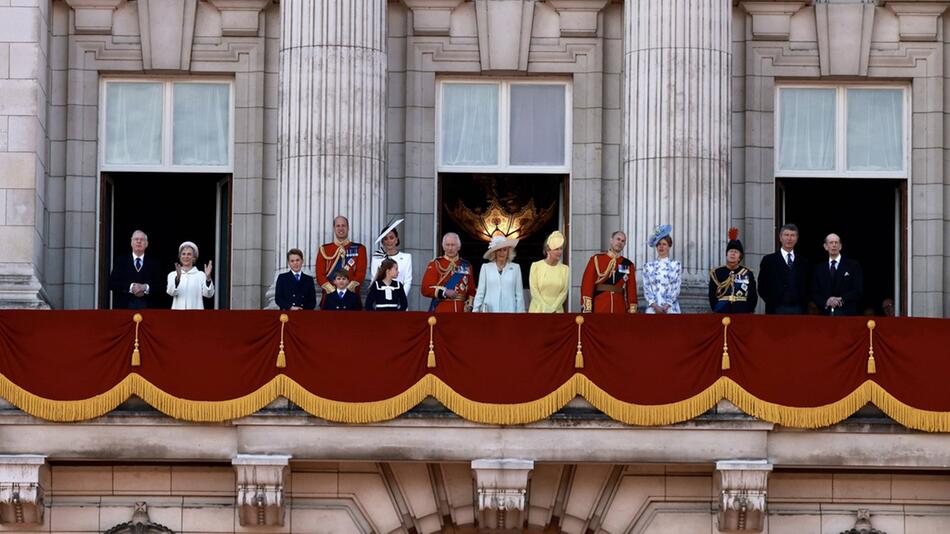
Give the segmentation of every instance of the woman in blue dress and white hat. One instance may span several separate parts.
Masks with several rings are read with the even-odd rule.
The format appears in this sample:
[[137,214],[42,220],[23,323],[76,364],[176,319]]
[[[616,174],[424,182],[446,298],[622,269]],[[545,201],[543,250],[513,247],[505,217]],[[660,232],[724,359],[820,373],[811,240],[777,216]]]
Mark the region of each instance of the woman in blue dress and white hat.
[[643,270],[643,293],[647,303],[646,314],[680,314],[679,296],[681,285],[682,266],[679,261],[671,260],[669,256],[673,243],[671,235],[672,225],[658,225],[654,230],[648,242],[649,246],[656,249],[657,255],[656,259],[647,263]]

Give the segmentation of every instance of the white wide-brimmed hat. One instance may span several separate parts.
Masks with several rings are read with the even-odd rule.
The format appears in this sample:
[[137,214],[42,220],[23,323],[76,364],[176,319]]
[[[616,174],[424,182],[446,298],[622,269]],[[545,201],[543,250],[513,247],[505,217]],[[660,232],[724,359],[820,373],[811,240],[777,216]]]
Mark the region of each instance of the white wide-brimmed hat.
[[482,257],[487,260],[492,253],[503,248],[513,248],[517,246],[519,239],[509,239],[503,236],[496,236],[491,239],[488,249]]

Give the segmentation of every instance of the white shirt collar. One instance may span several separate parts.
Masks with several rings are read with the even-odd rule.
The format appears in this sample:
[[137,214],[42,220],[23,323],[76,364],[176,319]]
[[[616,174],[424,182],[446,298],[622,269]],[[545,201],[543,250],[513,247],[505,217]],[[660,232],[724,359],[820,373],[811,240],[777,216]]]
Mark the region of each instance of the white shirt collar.
[[[837,258],[834,259],[836,268],[840,266],[842,262],[843,255],[839,254]],[[830,268],[832,260],[833,259],[829,257],[828,262],[829,268]]]
[[136,255],[133,251],[132,255],[133,261],[136,259],[142,259],[144,262],[144,253],[140,255]]
[[786,251],[784,248],[780,249],[780,250],[786,262],[788,261],[788,257],[791,255],[794,262],[795,257],[794,250],[790,251]]

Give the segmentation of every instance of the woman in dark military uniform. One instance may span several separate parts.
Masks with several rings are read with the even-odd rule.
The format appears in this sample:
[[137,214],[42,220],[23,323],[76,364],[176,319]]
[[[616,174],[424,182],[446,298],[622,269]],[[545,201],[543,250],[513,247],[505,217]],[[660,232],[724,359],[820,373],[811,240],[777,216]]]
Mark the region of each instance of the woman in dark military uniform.
[[729,239],[726,249],[726,264],[711,270],[709,276],[709,290],[708,294],[711,310],[716,313],[730,314],[753,313],[758,300],[755,277],[752,271],[741,263],[744,256],[744,248],[738,237],[738,232],[737,228],[730,228],[729,233]]

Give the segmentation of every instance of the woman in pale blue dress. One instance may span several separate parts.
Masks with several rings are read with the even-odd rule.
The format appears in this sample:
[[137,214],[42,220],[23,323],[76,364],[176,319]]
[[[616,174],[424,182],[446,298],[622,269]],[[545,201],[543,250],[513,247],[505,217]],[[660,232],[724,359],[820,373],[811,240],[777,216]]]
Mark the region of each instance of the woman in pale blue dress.
[[647,303],[646,314],[680,314],[680,306],[678,300],[680,291],[682,270],[680,261],[670,260],[669,255],[673,242],[670,234],[672,229],[671,225],[656,226],[649,240],[649,246],[656,248],[658,259],[648,262],[643,270],[643,292]]

